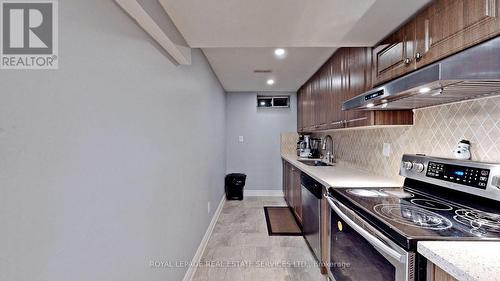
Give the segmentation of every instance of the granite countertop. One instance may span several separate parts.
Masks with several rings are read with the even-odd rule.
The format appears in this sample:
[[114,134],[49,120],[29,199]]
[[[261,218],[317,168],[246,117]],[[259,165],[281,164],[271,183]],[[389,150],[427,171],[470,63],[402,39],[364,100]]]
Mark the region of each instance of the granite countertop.
[[467,241],[423,241],[418,243],[418,252],[440,268],[460,281],[500,281],[500,263],[497,259],[500,252],[500,242],[493,242],[481,241],[477,242]]
[[372,174],[368,172],[351,168],[341,164],[336,164],[333,166],[323,166],[319,167],[306,165],[298,161],[297,155],[293,154],[282,154],[281,156],[283,159],[310,176],[326,187],[341,188],[347,187],[350,188],[357,188],[396,187],[402,187],[402,180],[400,181]]

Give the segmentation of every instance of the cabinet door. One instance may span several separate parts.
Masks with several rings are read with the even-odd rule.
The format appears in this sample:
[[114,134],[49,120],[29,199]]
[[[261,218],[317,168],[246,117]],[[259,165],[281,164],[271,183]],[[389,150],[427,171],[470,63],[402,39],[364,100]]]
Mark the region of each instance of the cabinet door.
[[288,163],[284,160],[282,160],[282,166],[283,174],[282,178],[283,190],[284,197],[287,203],[289,204],[289,168]]
[[433,276],[430,277],[432,278],[427,278],[434,281],[459,281],[453,277],[443,270],[437,266],[433,264],[431,265],[433,269],[432,272],[431,270]]
[[296,216],[300,223],[302,223],[302,208],[301,191],[300,172],[301,171],[295,168],[294,167],[292,173],[293,183],[292,187],[293,191],[293,208]]
[[304,103],[305,101],[305,108],[304,112],[305,116],[304,120],[305,122],[304,127],[305,131],[311,131],[311,130],[313,126],[313,120],[312,116],[314,112],[313,109],[314,105],[312,91],[312,84],[310,81],[306,86],[306,93]]
[[333,129],[343,127],[345,118],[344,119],[344,114],[341,109],[341,106],[344,100],[344,93],[346,85],[345,77],[345,73],[346,65],[344,60],[345,58],[344,53],[345,53],[344,49],[339,49],[334,55],[331,59],[329,64],[330,70],[331,75],[329,79],[329,83],[331,84],[329,104],[328,119],[329,127]]
[[[372,62],[371,55],[372,57],[371,48],[355,47],[353,48],[347,48],[348,52],[347,59],[348,71],[346,79],[347,81],[347,87],[345,91],[344,101],[350,99],[363,93],[370,89],[371,89],[371,68]],[[350,110],[345,112],[346,118],[346,127],[355,127],[372,125],[373,119],[373,111]]]
[[417,45],[415,55],[417,62],[417,67],[421,67],[488,39],[500,33],[500,0],[437,0],[417,15],[416,19],[417,41]]
[[377,46],[373,48],[373,84],[378,85],[389,80],[391,80],[415,69],[414,52],[414,48],[416,37],[416,22],[413,17],[409,22],[385,39]]
[[290,167],[288,175],[289,179],[289,189],[288,204],[291,208],[295,215],[295,204],[296,192],[294,186],[294,172],[296,168],[292,165],[290,163]]
[[294,188],[293,189],[294,183],[294,179],[293,175],[295,168],[293,165],[289,164],[289,171],[288,175],[289,179],[289,183],[288,187],[289,189],[288,204],[292,209],[294,208],[295,196],[296,196]]
[[302,132],[303,130],[303,95],[304,97],[303,91],[303,87],[301,87],[297,92],[297,130],[298,132]]
[[327,118],[328,106],[327,102],[328,98],[328,87],[327,83],[328,77],[328,68],[326,67],[322,67],[319,73],[319,105],[318,112],[319,110],[318,121],[319,128],[324,128],[327,123],[328,119]]
[[312,115],[312,124],[313,130],[314,130],[320,127],[319,126],[321,122],[321,116],[320,118],[321,112],[321,100],[320,77],[320,73],[316,73],[312,81],[312,100],[313,104]]

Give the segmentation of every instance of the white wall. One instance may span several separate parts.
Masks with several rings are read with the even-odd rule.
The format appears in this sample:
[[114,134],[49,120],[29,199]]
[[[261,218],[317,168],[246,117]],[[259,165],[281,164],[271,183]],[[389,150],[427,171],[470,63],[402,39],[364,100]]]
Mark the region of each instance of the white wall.
[[[295,132],[297,115],[296,110],[296,97],[295,93],[277,93],[277,95],[291,95],[290,108],[257,108],[256,97],[258,93],[237,92],[227,94],[226,112],[227,116],[226,127],[226,141],[227,145],[226,156],[227,172],[241,172],[247,174],[246,190],[279,190],[282,188],[281,179],[280,136],[280,132]],[[244,142],[240,143],[238,139],[239,135],[244,137]]]
[[[150,269],[149,260],[188,260],[192,258],[222,195],[225,166],[225,94],[202,53],[194,49],[192,66],[175,66],[159,52],[155,44],[113,1],[91,0],[59,1],[60,29],[60,69],[55,71],[0,71],[0,280],[19,281],[44,281],[93,280],[98,281],[181,280],[186,269]],[[212,202],[212,212],[207,214],[207,200]]]

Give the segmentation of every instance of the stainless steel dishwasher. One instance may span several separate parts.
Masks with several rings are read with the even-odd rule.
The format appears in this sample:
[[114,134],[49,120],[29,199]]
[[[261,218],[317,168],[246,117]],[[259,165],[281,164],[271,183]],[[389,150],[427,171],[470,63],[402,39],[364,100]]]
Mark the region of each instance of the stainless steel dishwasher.
[[303,225],[303,234],[306,241],[318,261],[321,261],[320,218],[320,204],[322,196],[322,190],[323,186],[315,180],[302,172],[301,177],[301,193],[302,203]]

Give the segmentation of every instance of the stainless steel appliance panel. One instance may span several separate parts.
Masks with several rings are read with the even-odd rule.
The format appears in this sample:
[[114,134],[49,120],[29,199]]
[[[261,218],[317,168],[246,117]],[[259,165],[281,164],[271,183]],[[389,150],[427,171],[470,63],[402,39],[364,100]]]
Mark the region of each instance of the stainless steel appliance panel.
[[302,187],[303,226],[303,231],[304,237],[307,241],[310,247],[313,251],[317,259],[320,260],[321,255],[320,238],[320,201],[310,192],[303,186]]
[[364,220],[335,199],[329,196],[325,196],[331,208],[330,241],[330,262],[328,272],[330,278],[335,281],[357,281],[361,280],[380,281],[414,281],[415,254],[404,250],[367,223]]
[[321,261],[321,233],[320,228],[321,220],[321,205],[322,191],[323,187],[313,179],[303,173],[301,176],[301,186],[302,208],[302,212],[303,218],[302,222],[303,228],[303,233],[304,237],[314,254],[317,261]]

